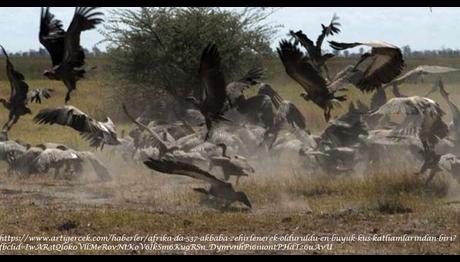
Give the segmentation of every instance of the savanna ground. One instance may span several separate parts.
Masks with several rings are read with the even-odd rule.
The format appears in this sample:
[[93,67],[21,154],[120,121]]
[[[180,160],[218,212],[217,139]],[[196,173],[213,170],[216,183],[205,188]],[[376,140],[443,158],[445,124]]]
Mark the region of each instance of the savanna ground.
[[[285,164],[280,164],[270,157],[252,162],[257,171],[253,176],[241,180],[237,190],[245,191],[253,203],[253,209],[249,211],[237,205],[229,212],[223,212],[200,204],[200,198],[191,189],[204,184],[191,179],[155,173],[147,169],[140,163],[126,163],[112,150],[108,148],[97,155],[109,166],[114,178],[111,182],[96,182],[95,176],[88,171],[85,176],[71,181],[57,180],[51,177],[36,177],[24,178],[6,176],[6,164],[1,162],[0,187],[0,236],[67,236],[148,235],[164,235],[205,236],[209,234],[231,236],[237,236],[241,234],[263,236],[292,234],[296,236],[315,235],[320,236],[383,235],[456,236],[453,241],[423,242],[309,242],[310,245],[332,243],[332,250],[223,251],[171,250],[167,251],[129,250],[106,251],[102,250],[49,251],[45,250],[31,251],[24,250],[10,251],[1,250],[0,254],[129,254],[133,253],[144,254],[324,254],[460,254],[460,214],[460,186],[448,176],[440,175],[428,186],[412,174],[418,167],[409,168],[407,172],[391,173],[381,169],[371,174],[335,176],[324,174],[306,175],[289,160],[294,161],[288,156],[283,156]],[[94,75],[81,82],[70,103],[102,121],[105,115],[118,119],[113,113],[118,105],[111,102],[111,88],[101,75]],[[38,126],[32,122],[33,115],[22,117],[10,133],[10,139],[18,139],[33,144],[44,142],[64,143],[74,148],[88,150],[87,143],[80,138],[77,132],[58,126]],[[266,82],[273,84],[283,97],[296,103],[304,113],[312,131],[316,132],[325,126],[321,111],[300,99],[301,88],[287,78],[280,66],[272,66]],[[24,72],[31,87],[51,87],[56,90],[53,97],[42,104],[30,106],[34,114],[44,107],[63,104],[65,87],[59,82],[51,82],[42,78],[40,73],[47,63],[38,60],[29,63],[23,58],[11,58],[17,69]],[[436,64],[460,67],[458,59],[408,60],[408,68],[421,64]],[[424,94],[430,87],[433,79],[427,78],[424,84],[402,86],[401,91],[407,95]],[[449,75],[444,78],[446,86],[455,101],[460,101],[460,92],[455,91],[460,80],[459,75]],[[347,93],[350,101],[360,99],[367,104],[370,97],[351,87]],[[9,96],[9,85],[4,79],[0,81],[0,97]],[[338,68],[351,62],[344,59],[337,59],[333,67]],[[448,110],[438,93],[431,97]],[[348,109],[346,105],[333,111],[335,116]],[[118,132],[129,127],[127,123],[120,123]],[[0,122],[6,121],[6,112],[2,110]],[[110,242],[114,244],[125,243],[140,244],[138,240],[130,242]],[[258,244],[278,244],[287,242],[258,242]],[[45,242],[41,244],[61,244],[62,242]],[[39,244],[29,239],[23,243]],[[450,121],[448,112],[445,120]]]

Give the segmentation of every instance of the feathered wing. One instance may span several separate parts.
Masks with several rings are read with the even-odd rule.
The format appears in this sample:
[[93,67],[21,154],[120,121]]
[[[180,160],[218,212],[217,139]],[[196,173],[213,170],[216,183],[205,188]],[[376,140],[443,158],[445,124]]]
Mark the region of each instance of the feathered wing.
[[74,14],[73,18],[69,26],[65,35],[64,42],[65,49],[64,50],[64,60],[70,64],[75,67],[80,67],[84,65],[85,54],[80,44],[80,35],[82,31],[93,29],[97,25],[104,21],[101,17],[104,14],[101,12],[96,12],[97,7],[77,7]]
[[271,99],[274,106],[278,109],[283,101],[283,99],[276,90],[271,87],[271,85],[265,84],[264,84],[259,88],[258,93],[258,95],[267,95]]
[[29,87],[28,86],[23,75],[20,72],[16,71],[13,65],[9,59],[9,57],[3,46],[0,46],[2,51],[6,58],[6,70],[8,79],[10,83],[11,90],[10,97],[10,103],[13,105],[25,105],[27,101],[27,95]]
[[290,31],[290,34],[294,37],[296,41],[300,43],[307,51],[309,58],[312,59],[316,58],[316,48],[314,42],[308,38],[306,34],[305,35],[302,31],[298,31],[296,32]]
[[259,83],[259,81],[263,78],[265,70],[264,69],[264,68],[259,67],[255,67],[251,69],[241,78],[237,82],[246,84],[248,86],[254,85]]
[[306,129],[306,120],[305,118],[298,108],[291,102],[285,102],[286,106],[282,107],[280,107],[280,110],[284,110],[286,112],[278,112],[280,113],[284,115],[285,115],[287,122],[291,125],[301,129]]
[[27,100],[31,102],[33,102],[41,104],[42,100],[47,99],[48,99],[51,97],[51,93],[54,92],[54,89],[46,88],[37,88],[27,93]]
[[[396,46],[380,41],[375,41],[359,43],[341,43],[333,41],[330,41],[330,46],[334,49],[339,50],[343,50],[361,45],[372,47],[372,53],[370,56],[371,62],[364,71],[362,76],[356,84],[357,87],[363,91],[371,91],[379,87],[383,84],[389,83],[401,73],[405,65],[401,50]],[[362,59],[361,61],[357,63],[362,63]]]
[[420,77],[424,74],[440,74],[459,71],[460,69],[449,67],[440,66],[428,65],[421,65],[407,72],[401,76],[397,78],[387,85],[394,83],[398,83],[397,84],[405,82],[414,82],[418,81]]
[[53,67],[54,66],[59,65],[63,60],[64,56],[65,42],[64,44],[65,31],[62,27],[62,23],[60,20],[56,19],[54,15],[50,12],[48,7],[46,8],[41,8],[40,28],[39,35],[39,40],[42,45],[46,48],[51,57]]
[[94,124],[94,120],[77,108],[72,106],[60,106],[62,107],[47,108],[43,109],[34,117],[34,121],[39,124],[51,124],[49,125],[57,124],[70,127],[80,132],[86,132],[90,133],[95,132],[96,128]]
[[144,162],[145,165],[154,170],[162,173],[171,174],[181,175],[186,176],[204,181],[209,183],[214,186],[220,186],[226,183],[221,180],[217,179],[216,177],[205,171],[191,164],[175,161],[164,159],[158,160],[151,158]]
[[122,108],[128,119],[138,126],[141,130],[145,130],[146,131],[151,135],[151,139],[153,139],[153,147],[158,147],[160,154],[161,155],[170,148],[160,137],[156,132],[145,125],[136,120],[128,111],[125,105],[123,103]]
[[321,47],[324,40],[327,36],[331,36],[335,34],[339,34],[341,31],[339,27],[342,25],[338,22],[339,18],[336,14],[334,14],[329,25],[327,26],[322,25],[323,31],[322,29],[322,33],[318,36],[316,43],[316,47]]
[[279,48],[278,46],[277,51],[281,60],[282,61],[288,75],[300,84],[308,94],[327,93],[326,81],[318,72],[313,66],[304,60],[303,54],[298,48],[294,46],[286,40],[281,40]]
[[384,115],[389,116],[393,114],[404,114],[405,116],[403,121],[392,133],[396,135],[409,136],[418,136],[422,129],[422,125],[427,115],[431,116],[438,123],[439,127],[434,130],[441,136],[445,136],[447,127],[442,124],[442,117],[444,113],[438,104],[435,102],[426,98],[418,97],[399,97],[390,99],[387,103],[379,108],[374,114]]
[[456,105],[450,100],[449,95],[446,91],[445,89],[442,81],[439,81],[439,90],[442,97],[444,98],[448,105],[450,109],[452,117],[452,120],[454,125],[457,129],[460,128],[460,111]]
[[221,64],[221,58],[216,45],[214,44],[209,44],[204,50],[201,57],[199,72],[202,87],[202,95],[201,99],[202,107],[212,112],[217,113],[221,113],[222,110],[226,101],[226,85],[224,76],[222,71]]

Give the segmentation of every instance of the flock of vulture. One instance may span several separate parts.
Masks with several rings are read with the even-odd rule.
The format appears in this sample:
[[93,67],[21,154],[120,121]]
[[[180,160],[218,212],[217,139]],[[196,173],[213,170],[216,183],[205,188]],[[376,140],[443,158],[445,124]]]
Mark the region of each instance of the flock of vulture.
[[[450,99],[440,78],[433,83],[433,89],[424,96],[404,96],[399,92],[398,85],[408,81],[420,81],[424,75],[460,71],[450,67],[422,65],[400,76],[405,66],[403,56],[399,47],[380,41],[345,43],[329,41],[331,48],[341,51],[363,45],[371,48],[356,62],[332,76],[326,64],[335,55],[321,52],[324,39],[341,32],[338,17],[334,16],[328,25],[322,25],[322,31],[315,43],[301,31],[289,31],[290,39],[280,41],[277,52],[287,74],[305,90],[300,95],[307,103],[311,102],[323,110],[327,127],[318,134],[312,134],[302,113],[292,102],[282,98],[271,85],[261,82],[265,70],[256,67],[236,81],[226,81],[222,68],[218,47],[210,42],[203,50],[198,71],[201,82],[199,97],[175,97],[181,106],[180,111],[160,100],[151,104],[138,118],[131,115],[124,104],[123,110],[134,125],[127,136],[118,136],[115,124],[107,117],[104,122],[98,121],[68,103],[79,79],[83,78],[88,70],[95,69],[85,64],[85,55],[80,44],[80,32],[92,29],[103,21],[96,8],[77,8],[67,31],[47,8],[42,8],[39,40],[50,54],[53,67],[43,73],[49,79],[62,81],[68,89],[64,106],[43,109],[34,116],[36,124],[64,125],[77,131],[96,149],[108,145],[126,161],[140,162],[147,167],[160,173],[187,176],[210,183],[210,188],[194,188],[205,197],[224,208],[235,202],[239,202],[251,208],[251,203],[246,193],[234,190],[241,177],[255,176],[255,165],[267,157],[276,164],[282,154],[293,154],[305,173],[322,171],[331,174],[353,173],[387,169],[403,162],[411,168],[420,163],[419,175],[428,175],[427,183],[440,171],[448,172],[460,182],[460,111]],[[0,100],[9,112],[8,122],[3,126],[0,148],[0,158],[8,163],[8,172],[25,175],[44,174],[53,168],[56,176],[76,176],[87,162],[101,180],[111,179],[111,174],[101,161],[90,151],[78,151],[61,144],[45,143],[35,146],[19,141],[8,140],[8,132],[21,116],[32,112],[26,105],[30,102],[40,103],[51,96],[52,89],[35,89],[30,92],[23,75],[15,69],[3,47],[6,58],[6,71],[11,87],[10,100]],[[373,92],[371,103],[367,105],[360,101],[350,102],[348,112],[331,120],[331,110],[348,100],[344,94],[351,85],[366,93]],[[443,121],[444,112],[438,103],[427,97],[438,90],[448,104],[453,120],[448,124]],[[246,97],[245,90],[257,87],[257,95]],[[395,98],[387,100],[385,90],[391,88]],[[229,181],[235,176],[235,184]]]

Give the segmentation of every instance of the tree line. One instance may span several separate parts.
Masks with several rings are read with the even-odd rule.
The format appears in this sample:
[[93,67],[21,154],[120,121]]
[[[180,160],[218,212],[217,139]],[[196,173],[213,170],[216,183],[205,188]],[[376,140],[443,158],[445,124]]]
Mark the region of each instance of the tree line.
[[[38,50],[34,49],[30,49],[27,51],[22,51],[12,52],[8,55],[13,57],[15,56],[30,57],[42,57],[49,56],[47,50],[43,48],[39,48]],[[106,53],[98,48],[99,47],[94,46],[91,50],[84,48],[83,49],[84,52],[87,57],[103,55]],[[0,56],[5,56],[1,52]]]

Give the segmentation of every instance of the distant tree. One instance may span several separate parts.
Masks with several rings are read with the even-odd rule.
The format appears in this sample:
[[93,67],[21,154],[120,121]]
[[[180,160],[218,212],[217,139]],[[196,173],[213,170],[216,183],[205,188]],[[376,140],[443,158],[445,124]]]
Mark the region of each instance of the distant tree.
[[403,56],[408,57],[410,57],[412,52],[411,53],[411,49],[409,45],[406,45],[402,47]]
[[344,57],[349,57],[350,52],[348,51],[350,50],[344,50],[343,55],[344,53]]
[[42,56],[47,56],[48,54],[47,50],[43,48],[40,47],[38,51],[39,55]]
[[232,11],[214,7],[143,7],[139,10],[119,9],[113,11],[113,16],[105,25],[104,35],[109,44],[107,51],[110,62],[110,70],[116,78],[117,94],[122,98],[131,98],[138,105],[143,102],[151,103],[153,97],[166,93],[176,94],[180,96],[190,95],[193,90],[197,91],[200,84],[198,73],[198,68],[201,54],[204,48],[210,43],[215,43],[218,47],[222,60],[223,71],[228,81],[234,77],[239,76],[252,67],[262,64],[266,57],[272,57],[274,53],[270,46],[270,41],[279,27],[268,24],[266,20],[275,11],[270,8],[245,8],[241,10]]
[[364,49],[365,48],[361,47],[359,49],[359,53],[361,56],[364,52]]

